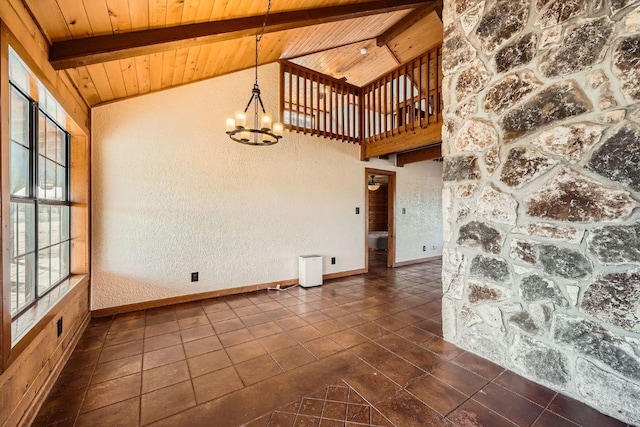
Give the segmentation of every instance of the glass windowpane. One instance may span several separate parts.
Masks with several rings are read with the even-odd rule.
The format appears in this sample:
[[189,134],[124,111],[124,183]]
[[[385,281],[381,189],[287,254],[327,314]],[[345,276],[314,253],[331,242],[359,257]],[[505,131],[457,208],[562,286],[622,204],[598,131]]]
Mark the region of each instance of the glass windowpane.
[[56,162],[61,165],[67,166],[66,155],[66,134],[62,130],[58,129],[57,134],[56,145],[57,149],[56,158]]
[[29,203],[10,203],[10,219],[11,257],[14,258],[35,250],[35,220],[34,216],[35,206]]
[[41,155],[45,155],[46,149],[46,117],[39,110],[38,115],[38,153]]
[[56,200],[65,200],[66,188],[66,168],[58,165],[56,167],[56,189],[55,196]]
[[54,245],[61,242],[61,211],[60,206],[51,206],[51,215],[50,219],[51,233],[51,244]]
[[29,187],[30,166],[29,157],[29,150],[19,144],[11,143],[10,148],[10,190],[11,194],[27,197],[30,196]]
[[38,246],[42,248],[51,245],[51,230],[50,221],[51,215],[50,206],[44,206],[40,205],[38,211],[39,211],[38,226]]
[[61,277],[65,277],[69,276],[70,272],[70,245],[68,241],[61,244],[61,265],[60,267]]
[[46,158],[40,154],[38,157],[38,167],[37,194],[38,198],[44,198],[46,189]]
[[48,159],[55,160],[56,158],[56,150],[57,128],[51,121],[47,119],[46,122],[46,154],[45,154]]
[[12,260],[10,263],[10,270],[11,292],[11,315],[15,314],[18,310],[18,306],[19,306],[17,289],[18,277],[18,265],[16,260]]
[[25,66],[22,62],[17,56],[13,50],[10,50],[9,70],[10,80],[19,87],[28,92],[29,86],[29,72]]
[[26,304],[28,304],[35,300],[36,274],[36,253],[34,252],[24,257],[25,264],[24,273],[25,271],[26,295]]
[[61,271],[60,267],[61,259],[61,245],[58,244],[51,247],[50,255],[51,259],[50,261],[51,271],[51,284],[57,283],[61,278],[60,271]]
[[10,126],[10,134],[12,140],[25,146],[29,146],[29,103],[27,99],[15,89],[12,89],[11,94]]
[[31,254],[24,257],[20,257],[11,261],[11,311],[13,315],[18,312],[35,300],[35,254]]
[[39,294],[43,294],[49,288],[51,284],[50,271],[50,248],[39,250],[38,255],[38,290]]
[[12,259],[18,255],[18,242],[17,235],[18,237],[17,220],[17,204],[13,203],[10,203],[10,258]]
[[61,221],[61,240],[65,241],[70,239],[70,206],[62,206],[61,209],[62,220]]

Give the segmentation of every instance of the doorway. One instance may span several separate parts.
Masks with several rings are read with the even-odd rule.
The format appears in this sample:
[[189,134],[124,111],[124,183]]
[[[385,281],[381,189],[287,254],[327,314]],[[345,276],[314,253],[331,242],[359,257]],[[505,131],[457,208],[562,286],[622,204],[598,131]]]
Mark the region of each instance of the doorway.
[[365,203],[366,210],[365,257],[365,268],[368,273],[370,267],[376,266],[389,268],[394,266],[395,260],[395,232],[394,209],[396,178],[396,172],[377,169],[365,168],[365,192],[366,196]]

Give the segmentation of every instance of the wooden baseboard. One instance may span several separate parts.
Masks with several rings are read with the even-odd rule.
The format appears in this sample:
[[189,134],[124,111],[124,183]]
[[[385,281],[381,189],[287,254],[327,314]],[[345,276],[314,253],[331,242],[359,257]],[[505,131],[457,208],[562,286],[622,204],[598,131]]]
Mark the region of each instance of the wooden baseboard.
[[[155,308],[182,303],[198,301],[206,299],[228,296],[263,290],[270,288],[275,288],[278,284],[282,288],[289,287],[298,284],[299,280],[298,278],[284,280],[220,290],[210,291],[155,300],[112,307],[94,310],[91,313],[94,318],[104,317],[118,314],[122,314],[146,309]],[[346,271],[333,273],[323,275],[323,280],[328,280],[366,273],[364,269]]]
[[332,273],[323,275],[323,280],[328,280],[342,278],[357,275],[364,274],[368,271],[367,270],[363,268],[364,269],[359,269],[347,271]]
[[393,267],[399,267],[417,264],[424,263],[430,261],[442,259],[442,255],[438,256],[423,258],[414,260],[410,260],[401,262],[394,263]]
[[88,311],[81,321],[79,326],[74,333],[74,335],[69,343],[62,353],[43,385],[37,393],[19,422],[17,426],[31,426],[45,401],[53,388],[60,374],[71,356],[90,321],[91,317]]

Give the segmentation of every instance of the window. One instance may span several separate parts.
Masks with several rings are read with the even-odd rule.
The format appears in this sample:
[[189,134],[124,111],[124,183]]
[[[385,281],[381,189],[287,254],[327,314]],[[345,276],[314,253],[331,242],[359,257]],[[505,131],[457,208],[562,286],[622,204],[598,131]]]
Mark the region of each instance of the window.
[[[9,71],[10,77],[10,220],[11,316],[15,318],[69,277],[70,239],[69,164],[69,133],[59,124],[60,110],[59,106],[43,86],[33,79],[25,65],[14,52],[10,51]],[[35,100],[32,92],[36,92],[39,102]]]

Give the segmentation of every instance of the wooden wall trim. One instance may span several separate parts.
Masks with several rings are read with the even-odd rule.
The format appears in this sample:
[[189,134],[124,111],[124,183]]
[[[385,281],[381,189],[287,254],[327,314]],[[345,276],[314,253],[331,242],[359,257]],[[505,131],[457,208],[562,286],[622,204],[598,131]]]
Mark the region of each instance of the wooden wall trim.
[[0,143],[0,224],[2,232],[0,234],[0,259],[2,267],[2,273],[0,285],[0,298],[2,303],[0,307],[0,373],[6,369],[11,349],[11,288],[10,265],[10,239],[7,232],[10,228],[10,207],[9,166],[10,152],[9,117],[8,112],[10,108],[8,69],[8,32],[4,26],[0,25]]
[[89,275],[72,275],[68,280],[70,283],[70,288],[68,292],[55,303],[43,317],[29,330],[11,350],[7,364],[13,363],[20,355],[38,336],[53,319],[58,316],[61,307],[65,306],[70,301],[77,297],[78,294],[89,287]]
[[[53,388],[59,376],[72,354],[90,321],[91,317],[89,312],[87,311],[69,344],[63,349],[62,354],[48,376],[43,385],[37,393],[34,399],[30,401],[28,408],[23,412],[23,416],[16,424],[19,426],[31,426],[46,399]],[[42,369],[47,369],[50,367],[46,366]]]
[[393,267],[400,267],[424,263],[430,261],[432,261],[442,259],[442,258],[441,254],[440,256],[436,256],[405,261],[394,263]]
[[[91,311],[92,317],[96,318],[132,312],[147,309],[162,307],[170,305],[203,300],[213,298],[228,296],[264,290],[268,288],[274,288],[278,285],[284,289],[298,284],[299,279],[297,278],[283,280],[233,288],[210,291],[186,295],[171,297],[149,301],[129,304],[106,308]],[[357,269],[348,271],[325,274],[323,276],[323,280],[328,280],[356,275],[367,273],[365,269]]]
[[363,274],[367,273],[367,270],[363,268],[364,269],[359,269],[353,270],[334,273],[324,274],[323,276],[323,280],[329,280],[347,277]]

